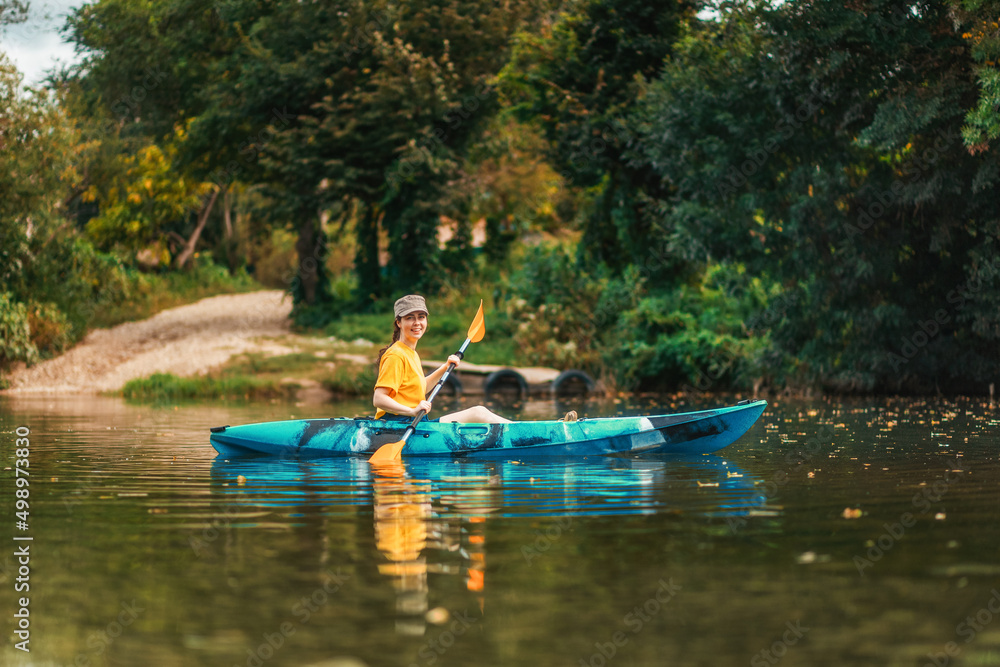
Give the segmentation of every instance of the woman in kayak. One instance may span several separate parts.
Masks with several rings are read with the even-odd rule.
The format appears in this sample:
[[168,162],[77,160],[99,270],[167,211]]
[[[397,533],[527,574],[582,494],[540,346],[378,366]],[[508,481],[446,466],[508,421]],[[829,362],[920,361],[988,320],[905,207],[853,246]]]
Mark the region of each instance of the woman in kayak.
[[[381,419],[388,415],[414,418],[421,409],[429,414],[432,404],[425,399],[428,390],[434,386],[445,372],[449,362],[458,366],[461,360],[457,355],[450,355],[447,362],[425,378],[416,348],[417,344],[427,329],[428,313],[424,297],[417,295],[409,295],[396,300],[394,307],[395,320],[392,343],[380,351],[377,360],[378,372],[373,399],[377,419]],[[494,413],[483,406],[477,406],[439,417],[441,422],[484,423],[509,423],[510,421]]]

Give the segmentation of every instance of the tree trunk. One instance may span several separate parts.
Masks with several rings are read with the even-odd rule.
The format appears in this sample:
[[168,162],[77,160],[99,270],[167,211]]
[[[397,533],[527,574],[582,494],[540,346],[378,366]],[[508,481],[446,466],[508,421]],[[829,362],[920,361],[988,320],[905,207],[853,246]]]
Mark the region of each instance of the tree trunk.
[[317,277],[314,262],[311,257],[315,236],[315,221],[309,215],[300,228],[299,235],[295,245],[298,255],[298,260],[297,280],[299,284],[298,296],[300,301],[308,305],[314,304],[315,300]]
[[356,237],[357,247],[355,259],[355,272],[358,278],[357,297],[359,302],[367,303],[374,297],[381,296],[381,271],[379,261],[379,235],[378,214],[374,204],[358,203],[360,209],[356,216]]
[[194,249],[207,222],[210,213],[219,194],[220,190],[216,188],[203,208],[199,215],[198,222],[194,231],[175,261],[175,267],[179,269],[183,268],[194,253]]
[[234,230],[232,218],[233,198],[233,190],[226,188],[223,198],[223,217],[227,263],[231,274],[237,269],[236,244],[234,237]]
[[225,239],[231,239],[233,235],[233,227],[231,214],[232,210],[232,192],[227,188],[224,195],[223,206],[223,215],[225,235]]
[[302,223],[296,245],[298,255],[297,286],[293,284],[293,298],[296,304],[316,305],[329,300],[328,285],[325,271],[326,239],[321,220],[315,209],[310,208],[299,213]]

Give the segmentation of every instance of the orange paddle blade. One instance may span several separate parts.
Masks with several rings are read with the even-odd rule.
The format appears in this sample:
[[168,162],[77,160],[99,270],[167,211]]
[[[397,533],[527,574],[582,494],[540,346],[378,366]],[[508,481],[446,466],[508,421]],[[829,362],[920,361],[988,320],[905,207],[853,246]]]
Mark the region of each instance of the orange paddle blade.
[[401,453],[402,449],[405,444],[405,440],[401,440],[393,443],[389,443],[382,446],[370,457],[369,464],[376,464],[397,461],[401,461]]
[[485,327],[483,305],[482,299],[476,316],[468,331],[467,337],[474,343],[481,341],[485,334]]
[[376,462],[373,466],[372,470],[376,473],[375,483],[382,489],[392,491],[396,490],[401,481],[405,481],[406,475],[406,471],[405,464],[400,460],[398,461],[390,461]]

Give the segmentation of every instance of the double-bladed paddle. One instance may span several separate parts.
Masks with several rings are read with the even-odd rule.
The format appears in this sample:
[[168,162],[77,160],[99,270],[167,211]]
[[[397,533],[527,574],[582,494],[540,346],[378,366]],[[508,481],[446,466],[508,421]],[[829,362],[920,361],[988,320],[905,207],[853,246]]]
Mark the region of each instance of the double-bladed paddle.
[[[426,411],[420,410],[405,431],[401,440],[381,446],[369,459],[370,463],[381,463],[400,460],[403,447],[415,431],[417,425],[425,415]],[[464,353],[470,343],[481,341],[485,334],[483,306],[482,301],[472,324],[468,331],[466,339],[456,354],[460,359],[464,357]],[[446,370],[435,386],[426,400],[432,402],[456,365],[450,361]]]

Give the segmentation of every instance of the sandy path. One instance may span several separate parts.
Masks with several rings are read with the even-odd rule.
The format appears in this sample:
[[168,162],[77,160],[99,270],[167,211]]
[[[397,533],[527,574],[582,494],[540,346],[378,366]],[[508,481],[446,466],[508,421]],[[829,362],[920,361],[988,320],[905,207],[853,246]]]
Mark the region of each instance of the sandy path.
[[217,296],[161,312],[151,318],[89,333],[83,341],[61,356],[8,375],[11,387],[2,393],[77,394],[119,390],[128,380],[166,371],[182,377],[197,374],[224,363],[234,354],[274,347],[260,338],[288,335],[291,301],[281,289],[243,294]]

